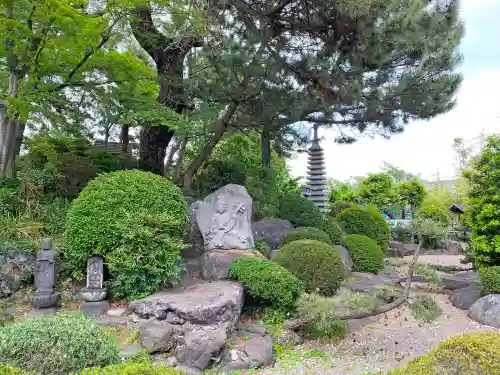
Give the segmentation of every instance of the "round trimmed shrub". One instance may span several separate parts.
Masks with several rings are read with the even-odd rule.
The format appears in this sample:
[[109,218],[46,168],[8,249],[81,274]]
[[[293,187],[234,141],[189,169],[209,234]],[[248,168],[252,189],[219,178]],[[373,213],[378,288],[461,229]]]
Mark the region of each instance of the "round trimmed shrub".
[[496,294],[500,293],[500,266],[493,266],[491,267],[486,267],[479,270],[481,280],[482,292],[483,295]]
[[390,227],[380,212],[374,210],[369,208],[356,207],[352,207],[342,211],[337,217],[338,221],[346,234],[357,234],[367,236],[376,242],[384,253],[387,251],[390,239]]
[[325,217],[317,226],[330,236],[331,241],[334,245],[338,245],[342,244],[343,233],[341,228],[339,224],[336,219],[329,217]]
[[368,237],[363,235],[353,234],[344,237],[344,245],[348,250],[353,261],[353,271],[358,272],[364,272],[377,273],[383,268],[384,262],[384,255],[377,243]]
[[337,217],[343,210],[353,207],[353,203],[348,202],[344,201],[336,201],[330,205],[330,215],[333,217]]
[[162,364],[155,364],[147,362],[131,362],[122,364],[109,366],[102,368],[90,368],[86,369],[75,375],[187,375],[184,371],[173,368],[169,368]]
[[66,237],[68,247],[64,254],[66,260],[78,276],[83,276],[87,259],[95,254],[103,256],[110,272],[111,280],[107,286],[116,298],[136,299],[153,292],[178,278],[181,270],[179,265],[181,242],[186,226],[188,213],[187,204],[179,188],[167,179],[148,172],[133,170],[128,170],[102,174],[92,180],[72,204],[68,214]]
[[500,342],[500,334],[492,332],[479,332],[460,335],[451,338],[442,342],[425,356],[420,357],[414,360],[407,365],[387,373],[387,375],[473,375],[481,374],[496,375],[500,374],[500,355],[498,349]]
[[297,192],[293,191],[292,192],[288,192],[281,196],[279,200],[279,218],[290,221],[295,227],[317,227],[323,220],[324,216],[316,205]]
[[344,264],[338,252],[330,245],[324,242],[313,240],[299,240],[290,243],[284,246],[278,251],[273,260],[287,269],[298,278],[304,282],[308,291],[316,292],[321,295],[330,296],[335,294],[344,278]]
[[87,367],[100,367],[110,365],[118,362],[118,349],[116,345],[116,339],[109,333],[104,331],[82,314],[58,314],[54,316],[27,319],[19,323],[8,325],[0,329],[0,362],[18,368],[23,371],[32,371],[38,375],[65,375],[71,372],[78,372]]
[[315,240],[324,242],[332,246],[332,242],[329,235],[323,231],[317,228],[313,227],[301,227],[293,230],[283,236],[282,241],[282,245],[285,245],[291,242],[304,239]]
[[297,300],[304,291],[304,284],[295,276],[280,265],[266,259],[254,257],[246,257],[237,259],[230,264],[229,271],[230,278],[241,282],[245,287],[251,301],[258,305],[270,306],[278,310],[289,311],[295,309],[295,304]]
[[443,207],[433,204],[427,205],[421,207],[417,212],[416,216],[423,219],[428,219],[438,223],[444,226],[449,226],[451,223],[451,219],[449,214],[447,210]]

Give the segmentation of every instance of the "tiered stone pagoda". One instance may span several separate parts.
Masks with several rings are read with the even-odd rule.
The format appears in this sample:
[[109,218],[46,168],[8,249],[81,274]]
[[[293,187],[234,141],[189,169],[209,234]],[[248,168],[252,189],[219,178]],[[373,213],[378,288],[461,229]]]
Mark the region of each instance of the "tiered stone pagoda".
[[326,171],[324,157],[324,153],[319,143],[318,132],[317,126],[314,126],[314,137],[311,146],[308,151],[308,162],[307,185],[311,189],[310,196],[306,197],[310,200],[323,211],[326,211],[327,192],[328,190],[327,186]]

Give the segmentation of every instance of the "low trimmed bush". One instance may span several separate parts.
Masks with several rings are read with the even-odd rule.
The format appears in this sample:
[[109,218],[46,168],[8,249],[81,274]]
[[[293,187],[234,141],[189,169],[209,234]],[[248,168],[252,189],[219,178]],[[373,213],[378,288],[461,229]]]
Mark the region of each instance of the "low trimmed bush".
[[19,323],[11,324],[0,329],[0,362],[18,368],[23,371],[32,371],[37,375],[66,375],[71,372],[78,372],[87,367],[101,367],[119,362],[118,351],[115,337],[100,328],[82,314],[58,314],[50,317],[29,318]]
[[324,242],[315,240],[299,240],[290,243],[284,246],[278,251],[273,260],[288,270],[305,283],[307,290],[326,296],[330,296],[335,294],[344,278],[344,264],[338,252],[330,245]]
[[340,226],[336,219],[327,216],[323,218],[323,219],[316,227],[322,230],[329,235],[331,241],[334,245],[338,245],[342,244],[343,235],[344,235]]
[[301,227],[293,230],[283,236],[282,241],[282,245],[285,245],[291,242],[304,239],[315,240],[324,242],[332,246],[332,242],[329,235],[323,231],[317,228],[313,227]]
[[384,255],[377,243],[368,237],[363,235],[353,234],[344,237],[344,245],[348,250],[353,261],[353,271],[358,272],[365,272],[378,273],[383,268],[384,262]]
[[335,201],[330,207],[330,215],[335,218],[336,217],[345,209],[350,208],[354,205],[353,203],[342,201]]
[[[500,375],[500,353],[498,350],[500,343],[500,334],[492,332],[480,332],[476,333],[465,334],[456,336],[442,342],[425,356],[420,357],[412,361],[408,364],[386,373],[386,375],[477,375],[481,374],[496,375]],[[382,375],[380,372],[375,375]]]
[[186,228],[188,211],[187,204],[179,188],[170,181],[160,176],[136,170],[128,170],[103,174],[92,180],[72,204],[68,214],[66,237],[68,246],[64,254],[66,260],[78,276],[82,277],[88,258],[95,254],[103,256],[110,272],[111,280],[108,286],[115,298],[132,299],[140,298],[178,279],[181,271],[179,262],[183,236]]
[[322,222],[324,217],[318,207],[312,202],[297,192],[288,192],[279,198],[279,218],[290,221],[295,227],[318,227],[318,224]]
[[295,276],[280,265],[265,259],[254,257],[245,257],[237,259],[230,264],[229,271],[230,278],[239,281],[244,285],[252,303],[259,305],[274,307],[274,309],[286,311],[294,310],[296,301],[304,291],[304,284]]
[[385,254],[388,248],[390,237],[390,228],[387,222],[384,218],[381,213],[373,209],[366,207],[352,207],[342,211],[337,217],[338,221],[346,234],[357,234],[366,236],[375,241],[383,252]]
[[173,368],[169,368],[161,364],[154,364],[147,362],[132,362],[122,364],[109,366],[102,368],[93,368],[85,369],[77,374],[71,374],[74,375],[186,375],[185,371]]
[[479,270],[481,280],[482,292],[483,295],[496,294],[500,293],[500,266],[494,266],[490,267],[486,267]]

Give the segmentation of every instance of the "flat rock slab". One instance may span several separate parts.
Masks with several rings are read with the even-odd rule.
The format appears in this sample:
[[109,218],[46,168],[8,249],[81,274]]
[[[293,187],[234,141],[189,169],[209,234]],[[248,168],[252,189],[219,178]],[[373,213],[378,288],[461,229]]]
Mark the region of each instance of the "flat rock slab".
[[123,359],[129,359],[134,358],[140,355],[144,350],[141,346],[140,344],[132,344],[127,346],[119,352],[119,357]]
[[85,315],[92,316],[104,315],[106,313],[110,306],[108,301],[90,302],[83,301],[80,305],[80,311],[84,313]]
[[468,313],[469,318],[481,324],[494,327],[496,328],[500,328],[500,294],[493,294],[481,298],[478,300],[469,308]]
[[444,274],[446,275],[441,275],[441,282],[444,286],[447,289],[451,290],[455,290],[468,287],[473,283],[477,284],[477,280],[472,278],[468,278],[465,276],[448,275]]
[[229,265],[235,260],[243,257],[258,256],[258,253],[246,250],[212,250],[204,253],[201,257],[201,264],[202,278],[205,280],[227,280],[229,277]]
[[243,304],[244,295],[243,288],[240,284],[228,281],[216,281],[218,282],[194,285],[181,290],[168,291],[155,294],[140,300],[134,301],[130,304],[130,308],[142,318],[149,318],[154,317],[160,320],[165,320],[168,316],[173,314],[178,318],[196,324],[211,324],[230,321],[235,324],[239,318]]
[[264,239],[272,251],[281,246],[282,238],[291,231],[293,230],[293,225],[289,221],[282,219],[268,219],[252,223],[252,230],[254,237],[260,237]]
[[453,306],[459,309],[464,310],[468,310],[475,302],[481,298],[481,289],[480,285],[473,285],[466,288],[462,288],[454,291],[450,299]]
[[107,327],[117,326],[122,325],[127,325],[131,323],[131,320],[127,318],[123,317],[105,316],[100,316],[95,318],[94,323],[100,326]]
[[353,281],[345,282],[340,285],[343,288],[359,292],[370,294],[374,294],[379,287],[388,286],[396,288],[401,288],[401,286],[397,280],[390,279],[385,277],[378,276],[374,276],[373,278],[360,281]]
[[36,309],[31,310],[25,314],[27,315],[25,316],[32,317],[51,316],[55,315],[58,312],[59,308],[57,307],[50,307],[52,308]]

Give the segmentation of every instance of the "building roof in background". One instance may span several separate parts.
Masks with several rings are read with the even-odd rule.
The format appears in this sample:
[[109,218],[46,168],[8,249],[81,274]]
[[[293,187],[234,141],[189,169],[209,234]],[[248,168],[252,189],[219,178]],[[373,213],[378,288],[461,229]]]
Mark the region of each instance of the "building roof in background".
[[465,211],[471,206],[467,206],[462,204],[455,204],[451,206],[449,210],[452,212],[461,214],[465,213]]

